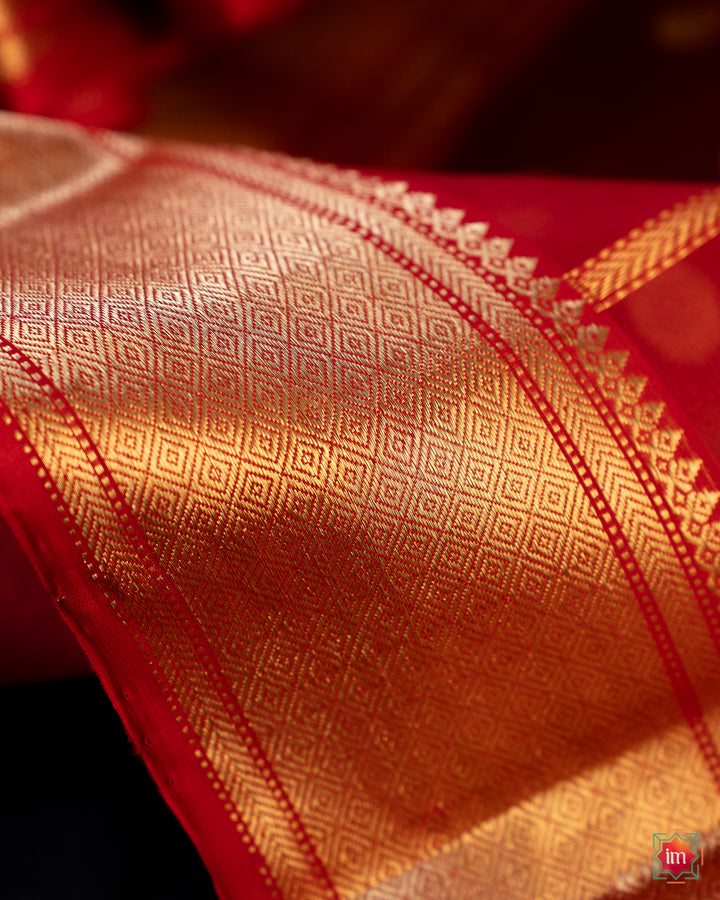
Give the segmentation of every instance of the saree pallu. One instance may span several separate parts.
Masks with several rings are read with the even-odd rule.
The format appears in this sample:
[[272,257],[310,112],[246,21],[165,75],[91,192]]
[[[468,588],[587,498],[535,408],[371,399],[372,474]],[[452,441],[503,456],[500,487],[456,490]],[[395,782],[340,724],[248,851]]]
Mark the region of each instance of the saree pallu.
[[[718,369],[720,334],[719,191],[681,186],[615,186],[518,179],[371,176],[269,154],[150,142],[7,115],[0,119],[0,502],[6,519],[88,655],[167,801],[194,839],[223,898],[524,898],[654,896],[670,882],[687,897],[715,896],[720,777],[719,658]],[[683,885],[653,856],[656,835],[688,841]]]

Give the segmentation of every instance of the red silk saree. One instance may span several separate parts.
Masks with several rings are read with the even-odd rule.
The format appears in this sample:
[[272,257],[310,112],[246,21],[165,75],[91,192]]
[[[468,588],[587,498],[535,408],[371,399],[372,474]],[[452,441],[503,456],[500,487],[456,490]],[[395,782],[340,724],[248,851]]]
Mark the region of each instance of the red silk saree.
[[85,650],[163,794],[199,848],[222,898],[401,898],[653,896],[673,879],[652,861],[655,834],[697,835],[703,862],[684,875],[687,896],[713,897],[720,782],[717,416],[720,327],[717,190],[678,185],[597,185],[547,180],[366,175],[275,155],[144,141],[7,115],[0,120],[0,501],[2,513]]

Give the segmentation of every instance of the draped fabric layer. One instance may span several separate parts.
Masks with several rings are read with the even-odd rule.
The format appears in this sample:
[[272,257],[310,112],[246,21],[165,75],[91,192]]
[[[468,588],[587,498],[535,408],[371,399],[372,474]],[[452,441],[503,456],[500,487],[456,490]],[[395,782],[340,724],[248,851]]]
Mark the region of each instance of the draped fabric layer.
[[[720,661],[718,476],[715,464],[718,348],[717,193],[676,186],[615,189],[628,203],[613,206],[611,188],[526,180],[370,176],[268,154],[149,142],[6,115],[1,121],[0,187],[0,500],[4,515],[93,663],[169,804],[195,839],[222,898],[524,898],[653,895],[653,833],[698,832],[704,851],[703,877],[682,887],[689,897],[712,896],[720,782]],[[615,251],[640,246],[626,300],[622,252],[609,282],[586,276],[617,258],[606,244],[648,221]],[[539,211],[543,196],[578,211],[559,231]],[[557,264],[535,248],[547,231]]]

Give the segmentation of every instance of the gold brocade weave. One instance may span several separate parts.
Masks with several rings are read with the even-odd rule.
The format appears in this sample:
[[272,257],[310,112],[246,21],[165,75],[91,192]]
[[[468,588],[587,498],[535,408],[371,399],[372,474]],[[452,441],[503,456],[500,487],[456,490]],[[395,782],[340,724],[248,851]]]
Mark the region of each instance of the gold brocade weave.
[[[607,323],[599,323],[521,243],[407,186],[252,152],[204,151],[111,138],[24,122],[23,145],[49,156],[70,148],[67,162],[37,178],[16,159],[12,182],[0,171],[0,304],[0,384],[5,423],[25,447],[128,636],[151,661],[157,687],[238,835],[238,849],[260,854],[269,897],[320,898],[598,897],[647,885],[652,833],[676,827],[701,833],[709,848],[717,825],[720,767],[717,489],[664,403],[662,391]],[[13,148],[15,119],[0,119],[5,145]],[[215,882],[225,898],[244,896],[218,874]],[[60,603],[71,620],[80,616],[69,596]]]

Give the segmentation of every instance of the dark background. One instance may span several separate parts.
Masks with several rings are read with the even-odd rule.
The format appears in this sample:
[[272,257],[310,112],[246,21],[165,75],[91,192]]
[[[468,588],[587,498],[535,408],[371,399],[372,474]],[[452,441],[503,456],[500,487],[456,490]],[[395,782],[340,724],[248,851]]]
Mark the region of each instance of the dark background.
[[210,879],[189,838],[166,806],[139,757],[129,745],[122,724],[97,680],[80,679],[71,681],[0,687],[0,709],[2,716],[2,790],[0,802],[0,897],[6,900],[201,900],[215,897]]

